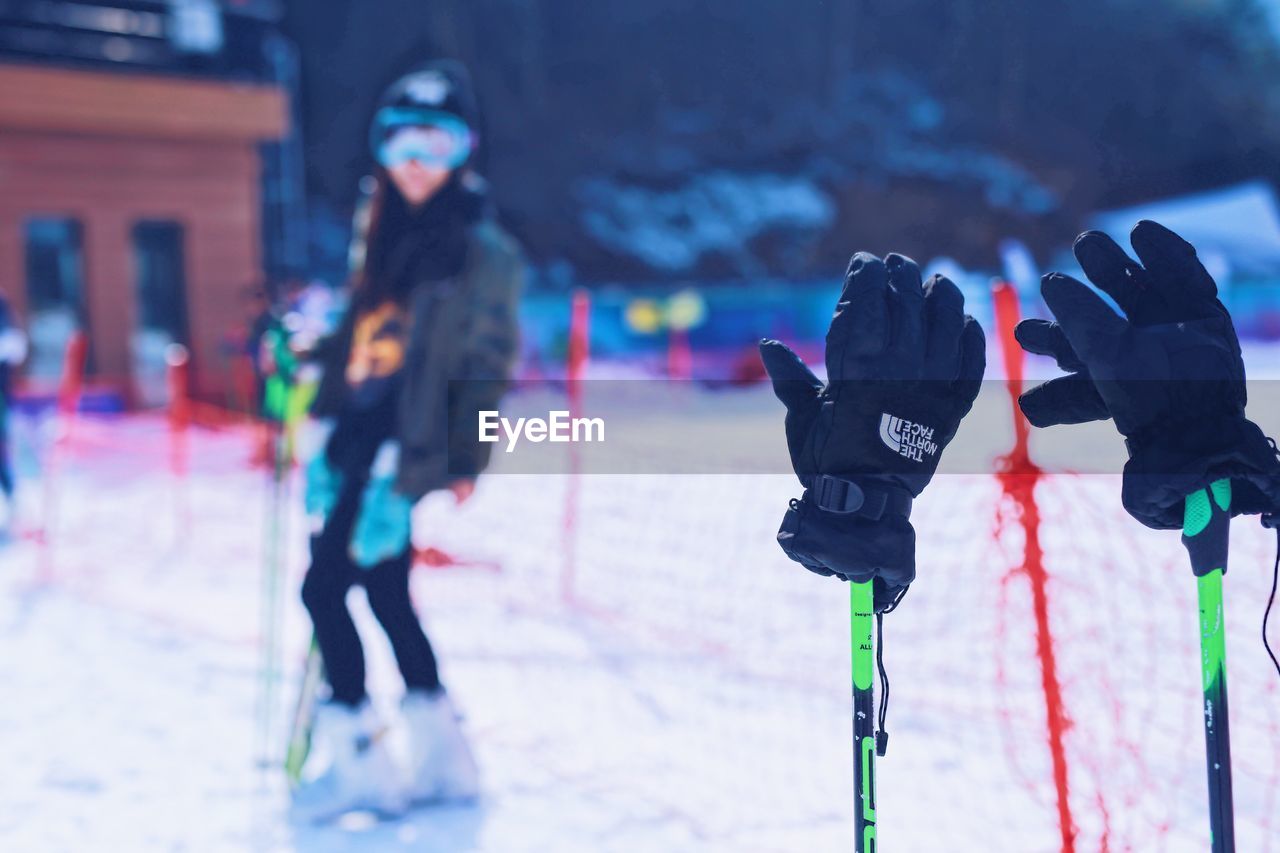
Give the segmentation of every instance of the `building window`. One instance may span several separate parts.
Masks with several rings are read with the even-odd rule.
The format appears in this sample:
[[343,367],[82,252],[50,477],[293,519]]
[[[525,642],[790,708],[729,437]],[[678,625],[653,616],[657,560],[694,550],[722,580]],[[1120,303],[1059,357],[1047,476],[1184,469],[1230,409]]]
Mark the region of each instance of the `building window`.
[[135,223],[132,232],[132,245],[135,259],[137,322],[133,337],[134,381],[140,404],[153,406],[162,405],[167,401],[167,356],[172,345],[190,346],[187,307],[183,225],[172,221],[148,220]]
[[80,221],[70,218],[29,218],[24,226],[27,309],[27,325],[31,348],[26,368],[27,377],[38,383],[56,382],[61,375],[68,343],[75,332],[86,328],[84,269],[83,262],[83,229]]
[[170,0],[169,14],[171,42],[178,51],[186,53],[217,54],[223,47],[223,32],[221,12],[215,0]]

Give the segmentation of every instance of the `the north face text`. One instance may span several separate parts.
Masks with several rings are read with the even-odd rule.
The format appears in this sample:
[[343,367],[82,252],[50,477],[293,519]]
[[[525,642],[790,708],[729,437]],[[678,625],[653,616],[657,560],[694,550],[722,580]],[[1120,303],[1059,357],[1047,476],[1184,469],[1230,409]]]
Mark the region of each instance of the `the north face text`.
[[933,458],[939,451],[938,445],[934,440],[934,428],[884,413],[880,423],[880,435],[884,444],[899,455],[917,462],[924,462],[926,457]]

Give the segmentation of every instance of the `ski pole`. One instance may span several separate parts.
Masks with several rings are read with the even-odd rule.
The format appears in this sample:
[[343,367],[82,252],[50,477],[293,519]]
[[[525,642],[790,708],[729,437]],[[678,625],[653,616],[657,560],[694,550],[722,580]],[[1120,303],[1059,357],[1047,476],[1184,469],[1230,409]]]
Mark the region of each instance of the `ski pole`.
[[873,681],[874,653],[872,637],[874,607],[873,582],[850,583],[850,611],[853,697],[853,752],[855,791],[855,828],[857,853],[873,853],[879,849],[876,834],[875,765],[876,748]]
[[291,787],[296,787],[302,779],[302,772],[310,752],[316,707],[319,701],[319,693],[323,676],[323,666],[317,640],[313,634],[305,664],[297,701],[290,723],[290,729],[285,758],[286,776]]
[[1231,494],[1231,481],[1223,479],[1185,498],[1183,536],[1197,580],[1201,645],[1201,661],[1211,840],[1212,853],[1235,853],[1226,673],[1223,577],[1227,565]]
[[286,479],[288,462],[285,458],[286,440],[283,425],[271,423],[273,456],[268,495],[268,509],[260,607],[261,650],[258,719],[258,758],[262,767],[271,766],[277,753],[273,744],[273,734],[276,700],[276,685],[279,678],[280,620],[280,589],[285,550],[284,538],[286,534],[285,518],[287,495]]
[[288,381],[296,367],[285,339],[277,334],[273,346],[277,372],[267,378],[263,412],[270,432],[272,452],[261,597],[261,680],[258,715],[259,759],[263,767],[272,766],[278,753],[274,743],[274,727],[277,701],[276,689],[280,676],[280,652],[282,635],[281,588],[287,555],[289,480],[292,458],[293,435],[297,423],[290,420],[297,417],[294,399],[300,392]]

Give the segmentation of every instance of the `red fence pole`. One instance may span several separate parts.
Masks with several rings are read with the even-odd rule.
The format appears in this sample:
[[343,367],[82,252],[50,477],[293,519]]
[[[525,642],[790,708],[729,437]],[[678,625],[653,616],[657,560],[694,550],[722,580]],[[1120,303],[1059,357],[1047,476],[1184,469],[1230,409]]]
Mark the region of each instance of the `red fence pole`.
[[76,331],[69,338],[65,352],[63,370],[59,383],[57,395],[57,412],[64,417],[73,417],[77,411],[82,396],[88,352],[88,336],[82,331]]
[[190,377],[190,360],[188,350],[180,344],[171,344],[166,350],[167,379],[169,388],[170,463],[172,473],[179,478],[187,473],[188,448],[188,431],[191,420]]
[[38,536],[38,583],[44,585],[52,582],[54,575],[53,541],[57,524],[58,494],[58,482],[63,455],[69,446],[83,391],[89,344],[87,334],[78,330],[71,335],[66,346],[62,374],[59,380],[55,408],[56,430],[44,467],[41,499],[42,509],[41,527]]
[[[580,417],[582,410],[582,385],[590,352],[590,295],[585,289],[577,289],[572,296],[569,335],[566,358],[566,391],[571,419]],[[561,598],[564,603],[572,603],[576,578],[576,549],[577,515],[579,499],[581,462],[576,445],[571,442],[568,446],[568,473],[562,534],[562,547]]]
[[668,335],[667,369],[669,378],[675,380],[687,380],[692,378],[693,368],[693,356],[688,331],[682,328],[669,330]]
[[1074,853],[1076,832],[1069,801],[1069,778],[1065,742],[1066,731],[1070,725],[1058,676],[1053,637],[1049,622],[1048,574],[1044,566],[1043,552],[1039,536],[1040,516],[1034,489],[1042,472],[1029,460],[1029,425],[1018,406],[1024,378],[1024,354],[1013,333],[1020,317],[1017,292],[1008,282],[998,282],[992,287],[996,326],[1000,341],[1013,415],[1015,442],[1012,452],[1002,460],[1001,482],[1005,494],[1016,506],[1025,537],[1023,571],[1030,583],[1036,631],[1036,646],[1046,710],[1046,728],[1056,796],[1056,803],[1063,853]]

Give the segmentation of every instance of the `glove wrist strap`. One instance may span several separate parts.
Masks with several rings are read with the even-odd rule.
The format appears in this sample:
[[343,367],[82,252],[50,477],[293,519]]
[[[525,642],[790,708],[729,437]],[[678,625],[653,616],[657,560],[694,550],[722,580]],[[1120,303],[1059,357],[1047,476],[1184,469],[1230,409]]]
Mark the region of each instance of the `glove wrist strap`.
[[908,518],[911,512],[913,497],[908,490],[878,483],[873,485],[858,482],[830,475],[823,474],[814,476],[805,496],[811,504],[824,511],[836,514],[850,514],[877,521],[887,516],[895,515]]

